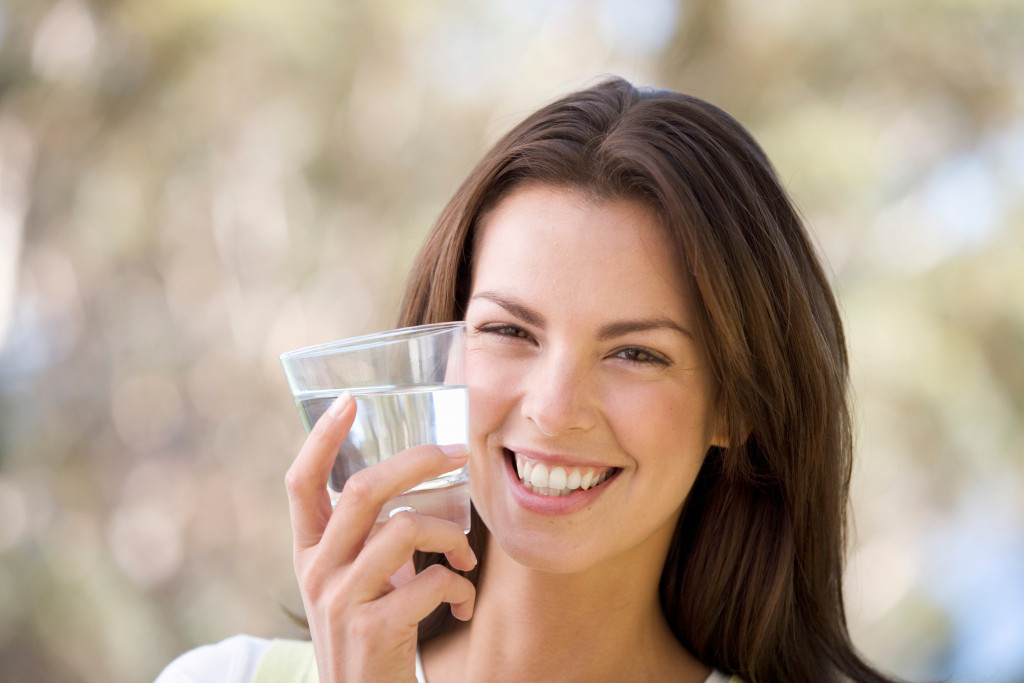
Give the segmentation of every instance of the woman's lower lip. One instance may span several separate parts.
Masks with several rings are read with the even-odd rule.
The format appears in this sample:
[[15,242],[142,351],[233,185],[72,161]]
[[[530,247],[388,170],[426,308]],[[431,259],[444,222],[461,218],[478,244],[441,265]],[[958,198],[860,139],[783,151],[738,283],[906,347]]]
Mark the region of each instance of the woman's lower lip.
[[504,457],[505,471],[509,487],[516,502],[522,507],[532,512],[551,515],[557,515],[574,513],[588,506],[604,492],[607,481],[601,485],[586,490],[578,489],[568,494],[560,496],[548,496],[533,492],[524,486],[519,478],[512,458]]

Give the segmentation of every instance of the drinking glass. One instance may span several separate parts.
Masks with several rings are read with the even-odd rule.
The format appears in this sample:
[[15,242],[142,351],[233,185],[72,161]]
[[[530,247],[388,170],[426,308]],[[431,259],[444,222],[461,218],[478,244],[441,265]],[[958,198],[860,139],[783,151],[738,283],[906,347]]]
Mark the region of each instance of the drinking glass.
[[[337,454],[327,485],[334,506],[347,479],[356,472],[413,446],[428,444],[468,444],[468,417],[467,390],[463,375],[465,325],[462,321],[411,327],[327,343],[283,353],[280,359],[306,434],[340,394],[348,390],[357,403],[356,420]],[[401,509],[454,521],[468,533],[470,526],[470,504],[467,465],[420,484],[385,504],[377,521],[381,524]]]

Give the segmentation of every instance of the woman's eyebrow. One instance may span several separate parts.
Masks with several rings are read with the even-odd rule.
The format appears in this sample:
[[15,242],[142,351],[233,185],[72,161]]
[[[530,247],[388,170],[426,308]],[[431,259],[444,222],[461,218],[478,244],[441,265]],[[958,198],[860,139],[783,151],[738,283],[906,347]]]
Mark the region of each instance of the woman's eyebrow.
[[664,317],[656,317],[647,319],[631,320],[613,323],[603,326],[598,333],[598,338],[603,341],[626,335],[630,333],[659,329],[671,329],[679,332],[692,341],[694,337],[690,331],[670,318]]
[[[597,339],[605,341],[632,333],[658,329],[671,329],[679,332],[691,340],[695,339],[692,333],[672,319],[667,317],[655,317],[646,319],[628,320],[610,323],[600,328]],[[492,302],[500,306],[525,323],[539,327],[544,327],[545,319],[541,314],[516,298],[490,291],[485,291],[475,294],[472,299],[484,299]]]
[[545,322],[544,318],[541,314],[522,302],[514,298],[491,291],[483,291],[474,295],[471,299],[484,299],[492,302],[500,306],[524,322],[537,327],[543,327]]

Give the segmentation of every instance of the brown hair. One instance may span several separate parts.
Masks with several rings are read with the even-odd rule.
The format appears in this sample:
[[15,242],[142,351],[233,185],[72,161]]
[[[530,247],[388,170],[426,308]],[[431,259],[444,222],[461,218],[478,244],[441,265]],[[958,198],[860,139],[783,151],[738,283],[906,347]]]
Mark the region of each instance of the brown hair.
[[[679,641],[704,663],[756,683],[774,681],[888,680],[863,661],[850,643],[841,596],[852,441],[847,395],[848,365],[841,320],[829,284],[801,221],[763,151],[742,126],[722,110],[698,98],[662,90],[641,90],[620,79],[611,79],[543,107],[512,130],[479,163],[441,214],[413,266],[400,316],[402,326],[463,319],[470,283],[474,235],[482,215],[520,184],[538,183],[580,190],[602,198],[639,200],[656,212],[678,254],[680,270],[693,284],[700,335],[709,359],[715,407],[729,434],[728,448],[711,448],[686,502],[664,566],[660,589],[662,607]],[[447,610],[441,609],[421,624],[420,640],[442,633],[452,622]],[[480,558],[487,535],[476,515],[470,541]],[[426,554],[417,557],[418,569],[444,558]]]

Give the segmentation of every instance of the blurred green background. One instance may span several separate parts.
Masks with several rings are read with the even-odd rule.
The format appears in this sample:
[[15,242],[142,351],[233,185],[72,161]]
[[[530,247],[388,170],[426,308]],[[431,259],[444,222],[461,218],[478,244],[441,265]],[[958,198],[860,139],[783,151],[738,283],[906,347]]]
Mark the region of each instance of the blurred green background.
[[689,0],[490,0],[476,3],[436,0],[5,0],[0,6],[0,681],[146,682],[182,650],[242,632],[265,636],[296,636],[281,606],[297,608],[283,474],[304,438],[276,357],[283,350],[393,326],[405,272],[428,226],[484,149],[530,110],[608,73],[704,96],[733,113],[762,141],[811,226],[833,273],[848,325],[859,423],[853,504],[856,524],[848,576],[849,615],[856,644],[877,664],[904,677],[1024,682],[1024,3],[998,0]]

